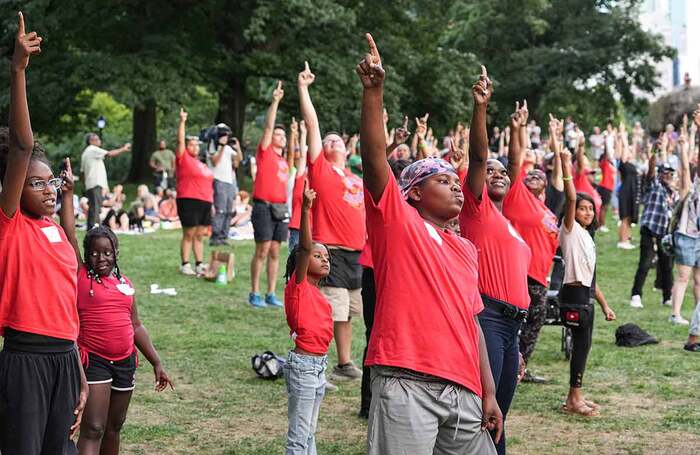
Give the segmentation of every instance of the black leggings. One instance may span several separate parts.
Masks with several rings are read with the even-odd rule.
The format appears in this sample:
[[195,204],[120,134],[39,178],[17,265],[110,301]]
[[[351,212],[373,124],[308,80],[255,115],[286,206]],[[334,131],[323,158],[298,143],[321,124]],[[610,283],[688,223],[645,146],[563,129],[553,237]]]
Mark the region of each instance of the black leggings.
[[366,338],[366,345],[363,357],[363,374],[361,388],[361,404],[360,413],[364,414],[368,414],[371,401],[371,385],[370,376],[371,378],[370,368],[364,366],[367,354],[367,346],[369,343],[374,317],[376,298],[374,275],[373,268],[363,267],[362,284],[363,316],[366,328],[365,336]]
[[[594,315],[593,307],[591,310],[591,322],[584,327],[571,327],[573,347],[570,363],[570,386],[576,388],[582,387],[582,381],[588,356],[592,343],[592,338]],[[559,297],[563,302],[582,305],[590,305],[591,288],[583,286],[575,286],[563,285],[560,291]]]

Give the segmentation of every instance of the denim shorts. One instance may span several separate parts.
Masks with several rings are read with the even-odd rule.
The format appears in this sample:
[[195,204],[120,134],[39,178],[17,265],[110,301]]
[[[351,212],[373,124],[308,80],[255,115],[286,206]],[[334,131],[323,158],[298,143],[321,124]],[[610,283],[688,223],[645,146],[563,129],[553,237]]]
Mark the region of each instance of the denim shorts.
[[691,267],[700,267],[700,240],[678,232],[674,233],[674,259],[677,264],[679,264]]

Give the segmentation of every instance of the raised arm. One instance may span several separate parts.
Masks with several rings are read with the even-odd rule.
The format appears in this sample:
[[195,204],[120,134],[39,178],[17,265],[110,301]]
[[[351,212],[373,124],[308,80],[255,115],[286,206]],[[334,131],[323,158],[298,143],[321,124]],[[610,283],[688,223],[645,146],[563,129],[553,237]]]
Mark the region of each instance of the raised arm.
[[131,143],[127,143],[122,146],[122,147],[108,151],[106,156],[109,157],[115,157],[120,155],[131,150]]
[[306,172],[308,148],[307,143],[307,131],[306,126],[304,121],[302,120],[299,125],[300,131],[300,141],[299,145],[300,149],[300,155],[297,166],[297,175],[302,175]]
[[218,165],[223,156],[223,153],[226,147],[228,140],[228,136],[223,136],[219,138],[217,146],[217,150],[215,154],[211,157],[211,161],[214,166]]
[[2,178],[2,192],[0,192],[0,207],[7,217],[13,217],[20,204],[21,194],[25,181],[34,144],[27,99],[25,72],[28,65],[30,56],[41,52],[40,46],[43,39],[34,32],[26,34],[24,20],[21,11],[18,15],[18,30],[11,65],[11,72],[9,130],[9,149],[5,174]]
[[553,167],[552,173],[550,179],[550,185],[558,191],[564,191],[564,183],[562,177],[562,166],[561,153],[562,145],[558,139],[558,134],[560,122],[553,117],[552,114],[549,114],[550,118],[549,126],[550,146],[554,154]]
[[295,279],[297,284],[302,283],[307,276],[308,266],[312,252],[313,245],[310,222],[310,214],[313,202],[316,197],[316,192],[308,187],[308,181],[304,181],[304,187],[300,227],[300,238],[298,248],[296,252]]
[[522,167],[523,151],[525,147],[521,133],[527,129],[523,126],[523,118],[527,119],[527,105],[525,100],[521,109],[519,102],[516,102],[515,111],[511,116],[510,131],[510,140],[508,148],[508,163],[507,170],[511,182],[515,182],[519,177]]
[[576,153],[576,161],[577,173],[582,173],[584,169],[585,157],[585,141],[581,137],[577,138]]
[[270,144],[272,140],[272,136],[276,120],[276,117],[279,104],[284,95],[284,92],[282,88],[282,81],[278,80],[276,89],[273,92],[272,97],[272,101],[267,111],[264,126],[263,133],[260,142],[260,147],[265,150]]
[[242,152],[240,145],[240,141],[235,137],[232,139],[233,147],[236,153],[234,155],[232,159],[232,165],[234,169],[238,168],[243,157]]
[[416,126],[416,131],[414,136],[414,140],[413,151],[417,161],[426,157],[426,151],[427,147],[426,140],[426,136],[428,132],[428,123],[429,113],[427,113],[421,118],[415,118]]
[[472,94],[474,101],[470,130],[469,149],[469,166],[466,184],[471,192],[475,197],[480,198],[482,194],[486,176],[486,166],[489,152],[488,145],[488,139],[486,125],[486,112],[489,100],[492,93],[492,83],[488,77],[486,68],[482,64],[480,79],[472,86]]
[[386,152],[387,157],[400,145],[406,142],[411,133],[408,129],[408,117],[404,116],[403,122],[402,126],[396,129],[393,135],[393,139],[390,145],[387,147]]
[[74,187],[74,182],[70,158],[66,158],[65,162],[66,168],[60,175],[63,180],[61,191],[61,208],[59,214],[60,224],[64,231],[69,242],[73,248],[77,259],[78,266],[78,270],[82,267],[83,263],[75,230],[75,215],[73,203]]
[[309,163],[314,163],[320,154],[322,149],[322,142],[318,118],[309,93],[309,86],[315,81],[315,76],[310,70],[308,62],[305,62],[305,69],[299,73],[298,80],[298,86],[300,102],[300,109],[307,129],[308,153],[308,157]]
[[177,143],[176,154],[178,158],[185,152],[186,146],[186,133],[185,135],[186,127],[186,123],[188,115],[182,107],[179,114],[179,123],[177,135]]
[[573,183],[573,178],[571,172],[571,154],[568,150],[564,149],[561,151],[562,165],[562,169],[564,185],[566,201],[564,213],[564,225],[567,231],[571,231],[575,222],[576,202],[576,190]]
[[290,125],[290,137],[288,145],[287,156],[287,161],[288,169],[291,169],[294,165],[294,160],[298,143],[298,124],[295,118],[296,117],[292,117],[292,121]]
[[681,169],[679,194],[681,199],[685,198],[690,190],[692,183],[692,178],[690,174],[689,157],[689,149],[687,137],[684,133],[679,138],[680,153]]
[[362,102],[360,136],[362,141],[361,152],[364,187],[370,194],[375,202],[380,200],[388,181],[390,170],[386,157],[386,138],[383,125],[383,85],[385,74],[377,47],[371,35],[366,35],[369,47],[369,52],[357,66],[356,70],[363,87],[363,97]]

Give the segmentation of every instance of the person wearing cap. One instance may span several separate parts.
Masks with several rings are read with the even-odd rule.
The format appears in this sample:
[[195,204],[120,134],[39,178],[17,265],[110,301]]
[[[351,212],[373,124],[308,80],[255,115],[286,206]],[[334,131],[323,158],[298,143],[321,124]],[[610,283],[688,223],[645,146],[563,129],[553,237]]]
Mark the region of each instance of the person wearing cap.
[[[672,263],[672,258],[662,246],[662,239],[667,233],[673,209],[679,198],[678,192],[675,188],[675,170],[670,166],[663,164],[657,167],[657,153],[652,153],[648,163],[648,170],[644,180],[642,201],[644,208],[640,223],[640,254],[631,294],[631,301],[630,305],[634,308],[642,308],[642,291],[647,274],[652,265],[654,256],[657,255],[657,269],[660,276],[662,295],[662,304],[670,305],[673,284]],[[679,315],[671,315],[671,322],[682,324],[689,324]]]
[[356,68],[364,89],[361,118],[362,156],[368,238],[375,270],[376,292],[376,309],[366,362],[371,369],[372,400],[369,412],[367,453],[371,455],[394,455],[410,453],[473,454],[495,454],[494,446],[487,430],[493,431],[498,441],[502,428],[502,417],[495,398],[495,389],[490,371],[484,338],[476,316],[483,307],[478,291],[477,251],[473,244],[451,232],[447,227],[461,210],[463,202],[459,179],[454,168],[441,158],[428,158],[415,162],[403,170],[397,184],[386,158],[386,138],[383,131],[382,116],[384,70],[374,40],[367,34],[370,51]]
[[[485,308],[479,315],[479,321],[484,333],[492,375],[495,383],[497,401],[505,420],[521,373],[518,336],[521,325],[527,316],[530,303],[527,278],[531,257],[530,249],[519,233],[502,213],[503,205],[511,187],[511,183],[519,178],[520,148],[520,126],[524,113],[517,104],[511,120],[508,152],[509,158],[507,168],[496,159],[488,159],[488,148],[486,124],[486,111],[492,91],[491,82],[483,66],[481,77],[473,86],[474,109],[471,120],[468,173],[463,188],[464,204],[459,217],[461,235],[474,244],[478,252],[478,286]],[[502,438],[494,440],[499,455],[505,454],[506,447],[505,433]]]
[[[236,138],[232,138],[232,131],[226,124],[220,123],[217,127],[218,140],[216,144],[210,144],[210,149],[213,153],[209,157],[209,164],[214,176],[214,208],[215,212],[212,221],[212,232],[209,246],[217,246],[227,244],[233,210],[234,203],[238,189],[235,171],[241,159],[240,147]],[[236,148],[229,146],[230,141]]]

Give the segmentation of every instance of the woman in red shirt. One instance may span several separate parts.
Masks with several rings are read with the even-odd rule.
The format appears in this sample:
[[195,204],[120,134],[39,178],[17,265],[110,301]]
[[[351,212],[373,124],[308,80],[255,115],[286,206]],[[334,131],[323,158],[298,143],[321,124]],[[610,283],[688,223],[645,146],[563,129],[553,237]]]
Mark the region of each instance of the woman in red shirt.
[[496,452],[486,429],[494,431],[498,440],[502,429],[501,414],[496,403],[483,334],[476,316],[482,308],[477,286],[477,254],[474,245],[450,232],[448,225],[459,213],[463,202],[458,174],[450,164],[441,159],[431,158],[418,161],[403,170],[398,185],[392,174],[386,158],[386,139],[383,126],[383,92],[384,70],[373,38],[367,34],[370,52],[356,68],[364,88],[361,120],[362,158],[368,238],[375,271],[376,293],[376,310],[365,364],[372,368],[372,400],[369,413],[368,454],[439,453],[490,454]]
[[[214,175],[207,165],[198,159],[199,151],[199,141],[197,137],[190,137],[186,139],[185,132],[187,113],[181,108],[178,132],[178,142],[176,152],[177,194],[176,198],[177,210],[183,230],[183,237],[181,243],[181,273],[185,275],[203,275],[206,271],[206,266],[203,262],[203,239],[208,233],[212,218],[213,188]],[[194,251],[195,261],[195,269],[190,266],[190,251]]]
[[300,223],[300,241],[288,258],[286,271],[287,285],[285,291],[285,312],[290,331],[290,335],[295,344],[295,348],[289,352],[284,368],[288,394],[288,427],[286,453],[316,453],[315,434],[321,402],[325,393],[327,382],[325,376],[327,364],[327,351],[333,336],[332,310],[330,304],[319,290],[320,281],[327,277],[330,271],[329,252],[325,245],[312,242],[310,219],[311,206],[317,194],[305,184],[304,189]]
[[[463,188],[465,203],[459,216],[461,234],[475,245],[479,253],[479,289],[485,308],[479,315],[479,321],[483,329],[492,373],[496,388],[496,399],[505,419],[514,394],[518,379],[519,363],[518,332],[522,322],[527,317],[530,298],[528,292],[527,278],[531,255],[529,247],[501,212],[512,182],[518,180],[520,147],[520,119],[524,114],[517,104],[511,125],[511,139],[509,143],[509,165],[507,169],[497,160],[488,159],[488,142],[486,126],[486,110],[491,94],[491,83],[482,65],[482,75],[472,89],[475,104],[471,120],[468,176]],[[505,454],[505,435],[495,444],[499,454]]]
[[599,193],[601,200],[601,204],[599,216],[599,225],[598,230],[604,233],[609,231],[605,224],[607,213],[611,200],[615,184],[615,178],[616,170],[607,151],[605,151],[599,158],[598,164],[601,171],[602,177],[599,183],[596,187],[596,191]]
[[[128,408],[135,383],[135,374],[138,361],[136,347],[140,350],[154,367],[156,391],[162,391],[172,383],[165,372],[147,331],[139,319],[134,296],[135,291],[130,281],[122,275],[117,263],[118,253],[118,239],[110,229],[104,226],[97,226],[87,232],[83,245],[85,257],[81,257],[75,230],[75,219],[71,212],[61,212],[61,224],[73,248],[78,265],[78,286],[77,307],[80,320],[80,330],[77,342],[90,391],[80,429],[78,448],[81,454],[119,453],[120,431],[126,418]],[[64,189],[72,195],[73,179],[69,160],[67,158]]]
[[[63,181],[54,177],[41,145],[34,142],[27,100],[25,73],[31,55],[39,53],[42,40],[35,32],[25,33],[23,15],[19,12],[19,22],[11,68],[10,106],[9,129],[0,127],[0,175],[3,179],[0,197],[0,332],[4,339],[0,360],[0,453],[9,454],[71,453],[76,449],[69,438],[77,432],[89,390],[75,348],[79,324],[76,306],[76,260],[64,231],[50,219],[55,211],[57,192]],[[62,212],[73,214],[72,193],[64,192],[62,196]]]

